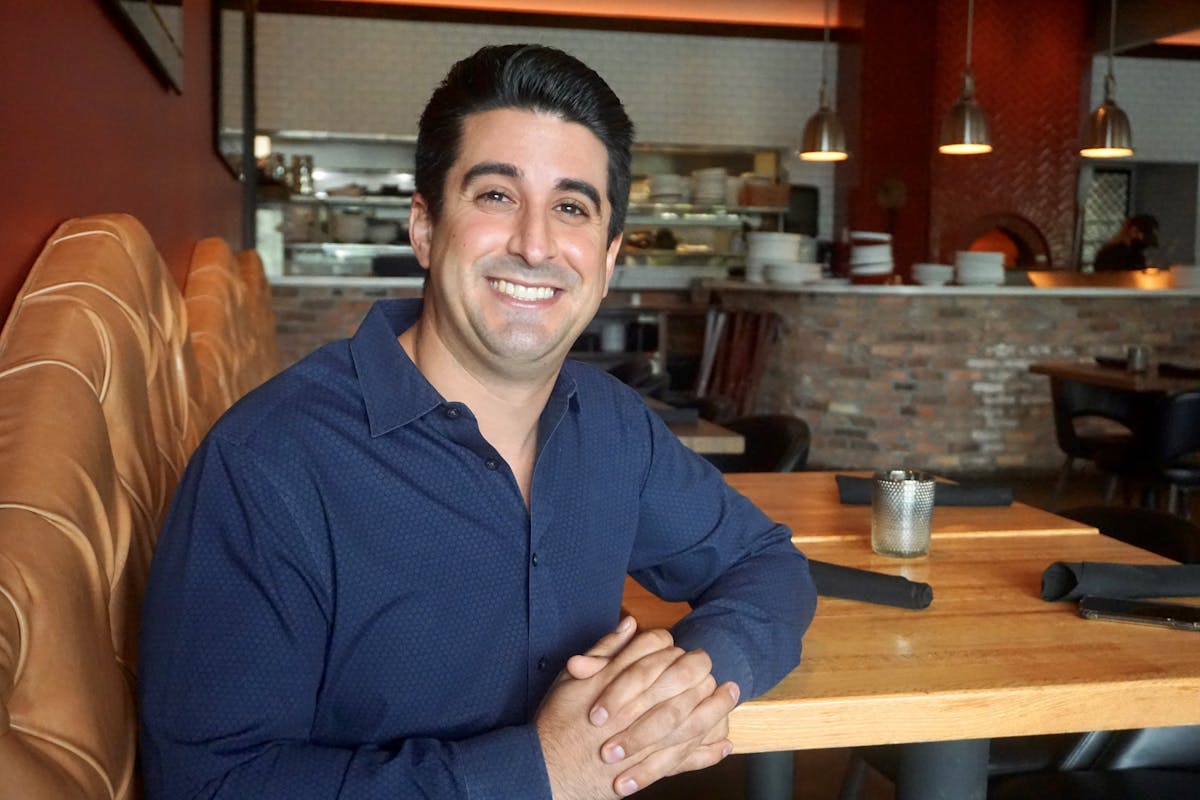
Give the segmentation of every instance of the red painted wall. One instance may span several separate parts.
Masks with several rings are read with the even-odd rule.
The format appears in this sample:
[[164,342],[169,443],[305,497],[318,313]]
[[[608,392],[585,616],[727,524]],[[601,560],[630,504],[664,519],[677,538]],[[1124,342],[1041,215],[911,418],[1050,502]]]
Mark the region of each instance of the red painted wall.
[[[1087,99],[1085,87],[1090,76],[1090,10],[1086,0],[976,0],[972,64],[976,75],[976,97],[988,114],[994,152],[977,156],[949,156],[933,153],[931,220],[931,247],[947,263],[953,263],[954,252],[969,244],[962,239],[971,222],[987,214],[1014,213],[1035,224],[1046,238],[1052,261],[1043,268],[1076,268],[1073,250],[1080,137]],[[966,28],[966,0],[938,0],[938,50],[934,104],[937,126],[960,92]]]
[[58,0],[54,3],[6,2],[0,12],[0,168],[0,319],[7,316],[17,291],[49,235],[65,218],[118,211],[134,215],[146,226],[176,279],[182,281],[194,243],[201,238],[220,235],[237,248],[241,240],[241,190],[214,151],[210,3],[205,0],[183,2],[185,75],[182,95],[168,90],[157,79],[98,0]]
[[[965,52],[967,0],[841,0],[864,20],[862,32],[850,36],[839,53],[839,103],[850,138],[851,160],[838,167],[838,191],[846,201],[847,218],[836,223],[853,229],[891,231],[897,272],[907,276],[913,262],[932,260],[953,263],[955,251],[969,245],[966,235],[973,221],[994,214],[1015,214],[1028,220],[1045,235],[1054,268],[1073,268],[1078,152],[1090,76],[1089,7],[1087,0],[975,0],[972,64],[976,79],[976,95],[989,117],[994,152],[976,156],[946,156],[936,150],[942,119],[961,91]],[[891,212],[880,204],[880,193],[890,179],[902,182],[906,193],[904,206]]]

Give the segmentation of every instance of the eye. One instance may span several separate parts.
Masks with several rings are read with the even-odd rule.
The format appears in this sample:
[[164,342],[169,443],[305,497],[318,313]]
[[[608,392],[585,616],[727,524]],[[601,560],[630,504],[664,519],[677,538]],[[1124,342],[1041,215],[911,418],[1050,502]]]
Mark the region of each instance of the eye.
[[589,210],[581,204],[571,201],[564,201],[559,204],[557,208],[562,212],[568,216],[580,218],[587,218],[590,214]]
[[477,201],[488,204],[500,204],[509,202],[509,197],[502,191],[495,189],[491,189],[480,193],[477,197]]

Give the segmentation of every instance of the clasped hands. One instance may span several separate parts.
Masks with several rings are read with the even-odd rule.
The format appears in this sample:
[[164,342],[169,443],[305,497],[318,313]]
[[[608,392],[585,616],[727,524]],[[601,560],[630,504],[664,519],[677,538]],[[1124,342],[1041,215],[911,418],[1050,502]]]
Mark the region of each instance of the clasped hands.
[[582,655],[573,656],[539,708],[536,723],[555,800],[589,800],[627,796],[663,777],[715,765],[733,750],[728,737],[728,715],[739,699],[739,687],[732,681],[717,687],[708,655],[699,650],[686,652],[675,646],[671,634],[659,628],[638,632],[635,619],[626,616],[617,628]]

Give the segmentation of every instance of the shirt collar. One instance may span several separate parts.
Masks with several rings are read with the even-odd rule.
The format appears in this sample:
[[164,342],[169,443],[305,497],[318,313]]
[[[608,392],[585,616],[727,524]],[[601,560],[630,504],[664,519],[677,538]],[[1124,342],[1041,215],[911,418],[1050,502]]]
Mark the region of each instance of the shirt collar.
[[[421,314],[423,301],[418,299],[376,301],[350,341],[350,351],[363,394],[371,436],[380,436],[405,425],[443,404],[445,400],[416,367],[396,338],[414,324]],[[575,365],[568,361],[560,371],[547,404],[547,411],[566,407],[579,411],[578,384],[572,372]]]

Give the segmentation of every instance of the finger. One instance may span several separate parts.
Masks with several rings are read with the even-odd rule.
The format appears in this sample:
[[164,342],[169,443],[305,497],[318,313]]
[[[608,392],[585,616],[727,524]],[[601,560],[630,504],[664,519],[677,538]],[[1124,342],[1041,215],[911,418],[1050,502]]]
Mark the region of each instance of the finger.
[[614,779],[613,788],[619,796],[627,796],[654,783],[664,777],[709,767],[718,763],[731,753],[733,748],[732,743],[727,738],[711,744],[691,746],[683,744],[654,753],[632,768],[620,774]]
[[636,619],[626,614],[614,630],[600,639],[587,652],[569,658],[566,665],[566,671],[570,677],[580,680],[585,680],[595,675],[609,663],[612,657],[626,645],[636,630]]
[[611,658],[623,649],[632,637],[637,628],[636,620],[633,616],[627,615],[620,620],[618,626],[599,640],[582,655],[605,658]]
[[602,708],[622,728],[658,704],[708,681],[707,695],[716,686],[710,675],[711,660],[703,650],[685,652],[674,646],[645,656],[629,666],[606,686],[597,699],[593,709]]
[[739,694],[736,684],[731,682],[711,689],[703,684],[656,706],[642,715],[626,729],[613,736],[601,746],[601,758],[608,763],[615,763],[629,756],[641,759],[653,752],[691,741],[698,744],[710,739],[714,728],[722,739],[726,736],[728,715],[736,705]]
[[[672,645],[645,653],[630,661],[632,657],[642,651],[644,645],[670,641],[664,631],[661,637],[638,636],[606,669],[607,680],[588,715],[594,724],[601,726],[614,719],[621,729],[646,710],[662,699],[677,693],[702,680],[707,673],[709,665],[706,655],[692,656],[682,668],[677,663],[690,654]],[[661,684],[664,674],[668,675],[667,681]]]

